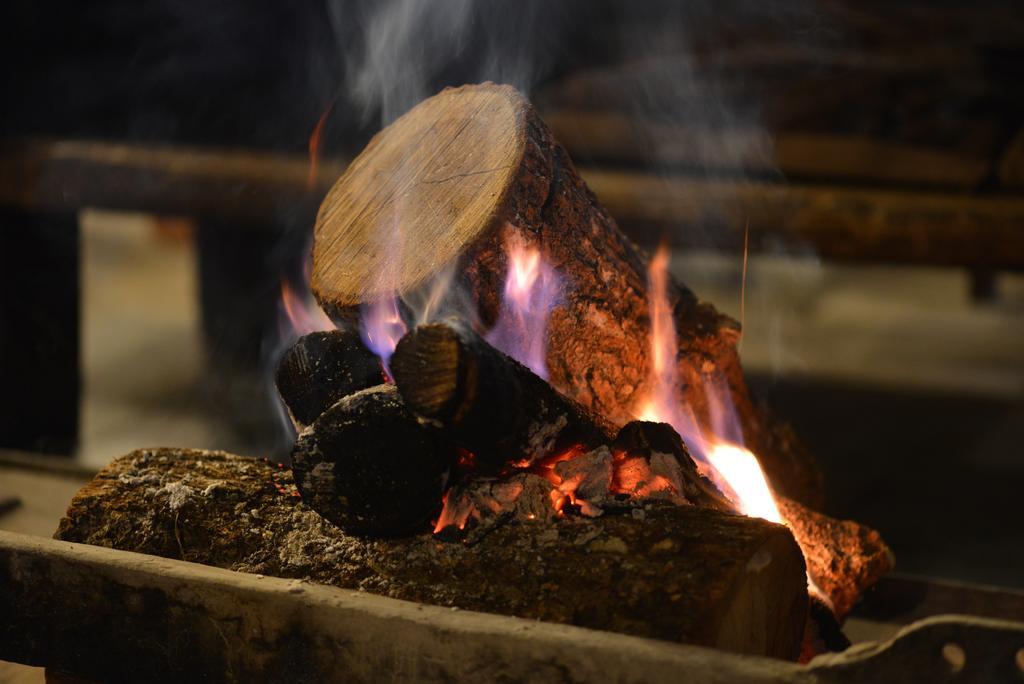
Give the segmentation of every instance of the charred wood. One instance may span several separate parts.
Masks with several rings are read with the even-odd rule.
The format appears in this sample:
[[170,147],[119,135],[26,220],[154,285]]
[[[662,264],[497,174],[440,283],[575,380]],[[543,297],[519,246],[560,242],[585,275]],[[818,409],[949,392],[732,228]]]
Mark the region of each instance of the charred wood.
[[668,478],[674,489],[690,503],[729,512],[735,512],[735,505],[727,499],[710,480],[700,474],[695,463],[678,433],[669,424],[644,421],[631,421],[620,430],[613,444],[613,448],[621,460],[640,458],[651,472]]
[[581,405],[563,395],[529,369],[490,345],[462,321],[452,321],[418,326],[400,340],[391,359],[391,366],[398,389],[407,406],[426,423],[439,427],[446,437],[473,453],[479,465],[495,473],[510,463],[531,464],[573,448],[591,449],[611,442],[614,428]]
[[332,405],[349,394],[380,384],[384,379],[379,360],[362,342],[359,333],[353,330],[334,330],[310,333],[302,337],[282,356],[275,373],[276,387],[289,412],[296,429],[301,431]]
[[406,408],[393,385],[378,385],[343,398],[318,417],[298,438],[292,453],[292,471],[303,500],[326,519],[350,533],[371,536],[389,536],[421,531],[440,506],[450,467],[454,461],[454,450],[420,424]]

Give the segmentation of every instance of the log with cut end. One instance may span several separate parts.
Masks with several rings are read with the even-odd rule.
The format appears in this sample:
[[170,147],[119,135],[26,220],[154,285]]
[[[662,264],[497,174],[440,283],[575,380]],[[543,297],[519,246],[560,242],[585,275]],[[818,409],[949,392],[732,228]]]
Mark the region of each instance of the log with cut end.
[[56,538],[176,558],[252,573],[310,580],[414,601],[499,613],[786,658],[797,657],[807,612],[803,559],[790,533],[783,526],[697,507],[654,507],[641,519],[627,515],[503,525],[473,545],[442,543],[429,534],[404,539],[370,540],[354,537],[327,523],[297,498],[281,491],[291,489],[290,473],[263,461],[216,452],[165,449],[137,451],[115,460],[73,498]]
[[398,535],[422,531],[440,506],[449,471],[455,457],[453,449],[420,424],[406,408],[393,385],[379,385],[352,394],[335,403],[299,435],[292,453],[292,468],[296,483],[304,501],[329,521],[352,533],[374,536]]
[[289,412],[296,429],[300,431],[336,402],[349,394],[380,384],[384,379],[378,357],[364,345],[358,332],[353,330],[332,330],[310,333],[300,338],[284,354],[278,364],[275,375],[276,387]]
[[[313,252],[312,286],[319,303],[336,316],[349,316],[363,303],[398,294],[411,295],[429,287],[433,278],[449,267],[462,278],[455,284],[471,294],[481,321],[490,326],[499,312],[508,262],[504,246],[507,230],[539,249],[566,282],[561,303],[552,313],[548,327],[547,365],[554,387],[620,426],[632,419],[651,390],[650,321],[647,297],[647,260],[622,233],[579,176],[567,154],[525,98],[512,87],[484,84],[446,90],[424,101],[375,136],[331,190],[318,213]],[[820,505],[823,490],[819,471],[790,433],[764,416],[751,402],[736,352],[739,326],[682,286],[671,285],[668,294],[676,321],[681,397],[701,417],[710,409],[703,387],[723,377],[739,416],[745,442],[759,456],[776,490],[811,505]]]
[[418,326],[400,340],[391,359],[391,369],[400,393],[409,409],[429,424],[441,428],[444,435],[475,455],[477,464],[493,471],[501,470],[508,463],[531,464],[573,448],[587,450],[610,443],[615,429],[601,418],[560,393],[529,369],[493,347],[460,320]]

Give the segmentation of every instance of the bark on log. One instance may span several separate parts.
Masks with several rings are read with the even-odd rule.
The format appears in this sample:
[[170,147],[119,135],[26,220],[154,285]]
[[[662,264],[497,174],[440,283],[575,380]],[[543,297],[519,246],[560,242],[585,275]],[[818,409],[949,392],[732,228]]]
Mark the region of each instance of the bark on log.
[[424,529],[431,516],[439,510],[450,467],[455,461],[454,450],[421,425],[406,408],[393,385],[378,385],[343,398],[326,411],[299,435],[292,453],[292,468],[298,488],[307,504],[330,521],[349,532],[372,536],[384,536],[411,533]]
[[454,320],[419,326],[404,336],[397,345],[390,364],[399,392],[410,410],[432,425],[440,427],[445,436],[474,454],[477,463],[494,472],[511,462],[534,463],[574,447],[581,447],[586,451],[611,442],[615,429],[601,418],[560,393],[529,369],[490,345],[464,323]]
[[[581,179],[568,156],[527,101],[511,87],[486,84],[446,90],[420,104],[376,136],[331,190],[321,207],[316,224],[312,286],[319,303],[334,316],[348,317],[359,304],[397,293],[408,295],[427,287],[435,274],[455,264],[484,324],[493,324],[499,310],[507,262],[503,243],[507,226],[541,249],[549,261],[569,282],[549,322],[547,361],[551,383],[562,392],[619,425],[633,419],[639,402],[650,393],[649,327],[645,258],[620,230]],[[683,385],[680,400],[688,402],[700,417],[708,412],[702,387],[718,375],[724,376],[741,420],[746,443],[759,455],[776,490],[813,505],[821,504],[822,489],[819,470],[793,439],[776,439],[774,427],[757,411],[749,398],[735,346],[739,336],[738,325],[680,285],[670,291],[679,340],[678,370]]]
[[780,512],[800,545],[811,577],[831,601],[836,618],[842,622],[864,591],[894,568],[895,557],[878,532],[853,521],[837,520],[808,509],[798,503],[779,497],[777,501]]
[[198,562],[251,573],[300,578],[414,601],[514,615],[656,638],[716,646],[734,651],[796,658],[807,613],[803,559],[787,529],[762,521],[695,507],[651,508],[644,519],[623,515],[502,526],[474,545],[441,543],[430,535],[392,540],[367,540],[346,535],[287,492],[293,488],[290,473],[267,462],[216,452],[162,449],[137,451],[115,460],[74,498],[57,532],[56,538]]
[[281,358],[275,373],[275,384],[297,430],[301,431],[337,401],[353,393],[382,383],[384,378],[378,357],[363,345],[358,332],[351,330],[333,330],[307,334],[299,339]]

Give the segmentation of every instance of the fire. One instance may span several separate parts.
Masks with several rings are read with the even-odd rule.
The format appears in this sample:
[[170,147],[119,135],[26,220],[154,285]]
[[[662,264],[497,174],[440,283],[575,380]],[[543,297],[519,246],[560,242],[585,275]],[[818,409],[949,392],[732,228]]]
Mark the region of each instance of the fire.
[[[706,379],[701,388],[708,408],[709,419],[703,424],[697,420],[692,409],[681,402],[677,394],[679,384],[675,367],[677,341],[668,294],[668,273],[669,255],[667,247],[663,243],[649,266],[649,302],[652,325],[650,345],[652,362],[651,379],[653,387],[649,396],[640,405],[638,414],[641,419],[667,422],[675,428],[692,452],[699,468],[734,504],[740,513],[782,524],[788,524],[781,514],[756,455],[744,446],[742,432],[727,385],[721,376],[714,375]],[[808,574],[808,589],[830,604],[827,596]]]
[[293,335],[300,336],[315,332],[335,329],[336,327],[329,317],[318,306],[308,289],[304,293],[291,285],[286,279],[281,279],[281,306],[288,324]]
[[742,445],[742,434],[732,406],[727,385],[718,377],[709,378],[702,387],[709,408],[710,420],[701,425],[690,407],[683,404],[678,395],[679,383],[675,366],[677,350],[676,334],[669,297],[669,251],[663,243],[649,265],[649,280],[651,328],[650,348],[652,390],[637,412],[642,419],[666,422],[672,425],[687,443],[705,474],[733,501],[741,513],[778,522],[784,522],[756,456]]
[[547,378],[546,351],[547,324],[551,312],[560,300],[561,282],[556,271],[546,261],[537,247],[528,245],[518,232],[511,229],[507,231],[505,247],[508,260],[508,267],[501,308],[497,321],[486,337],[488,342],[526,366],[540,377]]
[[382,298],[363,306],[361,310],[361,324],[360,331],[364,344],[380,358],[383,367],[390,380],[389,360],[399,340],[408,330],[399,310],[397,297],[392,296]]
[[315,188],[318,176],[319,163],[322,146],[323,132],[326,123],[333,109],[332,103],[323,113],[317,122],[310,136],[308,144],[309,160],[309,169],[307,179],[307,187],[311,190]]
[[780,523],[784,522],[756,456],[746,448],[728,443],[720,443],[712,446],[706,456],[721,481],[726,483],[727,487],[719,487],[738,504],[740,512],[747,516],[763,518],[770,521]]

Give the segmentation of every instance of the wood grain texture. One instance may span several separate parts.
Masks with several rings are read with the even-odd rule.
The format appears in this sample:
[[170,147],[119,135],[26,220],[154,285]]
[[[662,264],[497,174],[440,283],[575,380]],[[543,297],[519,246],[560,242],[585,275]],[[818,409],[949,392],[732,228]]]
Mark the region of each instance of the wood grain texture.
[[518,616],[668,640],[711,645],[738,652],[796,658],[808,610],[802,558],[788,529],[762,521],[689,506],[650,509],[644,519],[628,515],[504,525],[473,545],[439,542],[429,534],[395,540],[366,540],[348,535],[325,521],[286,490],[292,487],[290,473],[263,461],[216,452],[166,449],[137,451],[115,460],[74,498],[56,538],[187,560],[247,572],[308,580],[415,601]]
[[337,307],[351,306],[399,291],[407,292],[418,287],[492,227],[512,185],[527,144],[522,125],[526,103],[515,97],[510,87],[488,85],[470,89],[451,89],[427,100],[374,137],[326,196],[317,218],[312,282],[317,299]]

